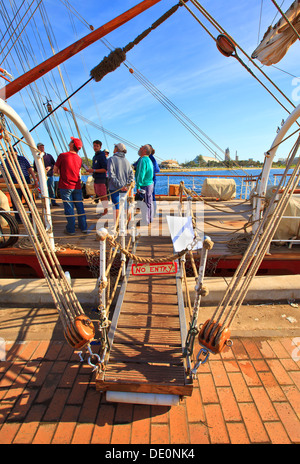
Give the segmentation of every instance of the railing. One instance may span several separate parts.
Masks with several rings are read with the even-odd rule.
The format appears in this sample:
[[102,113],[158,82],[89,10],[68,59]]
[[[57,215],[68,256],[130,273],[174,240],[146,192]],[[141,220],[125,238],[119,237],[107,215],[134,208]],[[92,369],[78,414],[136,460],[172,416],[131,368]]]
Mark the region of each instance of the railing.
[[[242,199],[248,199],[251,191],[254,188],[259,177],[259,175],[246,175],[224,174],[213,173],[209,174],[202,174],[168,173],[161,172],[156,175],[157,181],[155,191],[156,195],[167,195],[169,192],[169,188],[170,184],[175,183],[179,184],[181,180],[183,180],[187,188],[191,188],[195,191],[200,194],[203,184],[204,179],[209,178],[215,178],[234,179],[236,183],[236,197]],[[166,177],[168,182],[162,182],[161,179]],[[169,180],[171,178],[175,178],[173,182]]]

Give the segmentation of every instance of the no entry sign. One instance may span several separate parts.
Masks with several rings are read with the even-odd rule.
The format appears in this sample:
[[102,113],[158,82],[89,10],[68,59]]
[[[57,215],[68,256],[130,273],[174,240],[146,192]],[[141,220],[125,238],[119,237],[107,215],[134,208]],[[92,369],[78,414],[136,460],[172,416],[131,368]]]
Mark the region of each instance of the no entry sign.
[[177,271],[177,263],[175,262],[171,262],[167,263],[148,263],[136,264],[132,264],[131,271],[132,275],[147,275],[170,274],[175,274]]

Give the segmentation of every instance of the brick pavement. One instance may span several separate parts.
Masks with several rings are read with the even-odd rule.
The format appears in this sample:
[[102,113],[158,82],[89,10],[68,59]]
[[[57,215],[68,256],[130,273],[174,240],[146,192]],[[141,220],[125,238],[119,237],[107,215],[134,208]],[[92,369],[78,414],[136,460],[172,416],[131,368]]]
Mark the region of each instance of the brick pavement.
[[255,338],[235,339],[232,347],[220,355],[211,357],[209,362],[199,368],[198,377],[194,382],[193,396],[184,399],[178,406],[170,407],[107,403],[104,395],[97,393],[94,386],[94,375],[87,364],[80,364],[77,357],[65,342],[57,341],[30,341],[6,343],[7,353],[6,360],[0,362],[0,444],[7,444],[117,444],[217,444],[300,443],[300,349],[300,339],[288,337],[267,339]]

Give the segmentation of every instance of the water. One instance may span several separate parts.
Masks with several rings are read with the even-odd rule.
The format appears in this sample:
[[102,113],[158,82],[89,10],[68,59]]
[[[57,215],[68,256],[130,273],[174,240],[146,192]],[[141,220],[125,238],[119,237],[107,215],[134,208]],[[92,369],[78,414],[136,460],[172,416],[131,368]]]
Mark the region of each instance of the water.
[[[183,179],[185,187],[191,188],[200,194],[205,176],[212,176],[216,177],[221,176],[228,176],[228,178],[232,178],[232,176],[246,176],[244,175],[253,176],[257,176],[261,173],[261,169],[250,169],[244,170],[238,169],[236,170],[192,171],[174,172],[173,176],[171,172],[166,172],[165,175],[157,175],[155,193],[157,194],[164,195],[168,194],[168,185],[173,184],[179,184]],[[272,169],[270,173],[269,184],[271,185],[278,184],[280,177],[278,176],[276,182],[274,176],[274,175],[283,174],[284,169]],[[241,190],[243,188],[242,194],[245,195],[245,181],[243,184],[242,178],[236,177],[235,180],[236,184],[237,198],[240,198]],[[82,176],[82,181],[85,182],[88,176]],[[248,186],[248,192],[247,197],[248,197],[252,186]],[[204,177],[193,177],[200,175]],[[165,174],[162,170],[160,174]]]

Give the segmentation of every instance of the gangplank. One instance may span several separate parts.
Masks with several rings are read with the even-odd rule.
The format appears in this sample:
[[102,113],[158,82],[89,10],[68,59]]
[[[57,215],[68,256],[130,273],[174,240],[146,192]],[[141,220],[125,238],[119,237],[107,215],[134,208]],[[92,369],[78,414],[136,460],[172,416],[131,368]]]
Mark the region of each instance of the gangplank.
[[[187,332],[181,283],[179,272],[171,275],[154,275],[140,276],[132,275],[131,268],[133,262],[129,262],[126,274],[117,303],[108,336],[110,347],[106,357],[103,371],[96,376],[96,388],[100,391],[106,391],[106,400],[111,401],[130,402],[156,404],[174,404],[178,402],[181,396],[188,396],[192,395],[193,381],[186,375],[187,369],[187,359],[183,357],[183,348],[185,343]],[[170,237],[139,237],[137,248],[139,256],[158,258],[172,254],[172,245]]]

